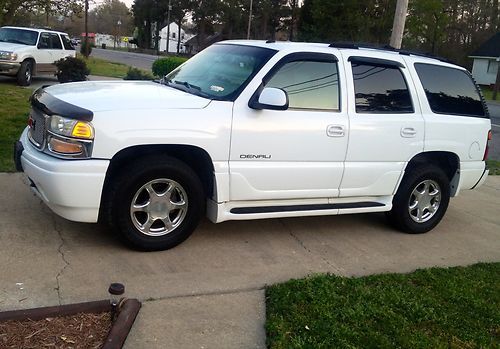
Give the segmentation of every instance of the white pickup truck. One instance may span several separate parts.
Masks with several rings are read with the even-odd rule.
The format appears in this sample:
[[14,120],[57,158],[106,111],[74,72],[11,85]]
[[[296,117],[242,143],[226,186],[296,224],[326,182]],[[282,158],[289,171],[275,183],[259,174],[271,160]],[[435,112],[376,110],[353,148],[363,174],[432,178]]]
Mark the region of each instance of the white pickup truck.
[[87,222],[108,221],[132,247],[143,250],[167,249],[185,241],[205,213],[212,222],[282,217],[384,212],[394,226],[408,233],[425,233],[437,225],[445,213],[450,199],[462,190],[475,189],[483,183],[489,172],[485,167],[491,125],[487,109],[477,87],[466,69],[443,61],[399,50],[366,48],[347,44],[318,44],[260,41],[225,41],[207,48],[158,82],[80,82],[39,89],[33,94],[29,124],[16,144],[16,164],[26,174],[35,193],[58,215],[74,221]]

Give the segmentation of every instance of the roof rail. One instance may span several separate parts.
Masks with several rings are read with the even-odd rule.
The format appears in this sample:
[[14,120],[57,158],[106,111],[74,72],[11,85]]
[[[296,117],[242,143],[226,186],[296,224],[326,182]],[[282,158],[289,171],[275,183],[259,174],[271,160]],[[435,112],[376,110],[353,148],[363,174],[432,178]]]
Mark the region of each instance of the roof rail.
[[330,43],[329,47],[335,48],[346,49],[361,49],[365,48],[399,53],[401,55],[411,56],[409,55],[424,57],[438,60],[444,62],[455,64],[454,62],[446,58],[441,57],[426,53],[415,51],[401,49],[397,49],[389,45],[379,46],[372,44],[359,43],[343,42]]

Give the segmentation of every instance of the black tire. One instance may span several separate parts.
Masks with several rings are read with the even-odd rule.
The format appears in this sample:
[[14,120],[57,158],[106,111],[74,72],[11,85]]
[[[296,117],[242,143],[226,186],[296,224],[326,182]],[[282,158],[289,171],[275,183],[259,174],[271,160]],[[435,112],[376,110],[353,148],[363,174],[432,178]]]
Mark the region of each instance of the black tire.
[[[110,209],[108,211],[110,224],[120,235],[126,244],[135,249],[143,251],[153,251],[170,249],[187,239],[197,226],[205,210],[205,195],[200,179],[192,169],[180,160],[165,156],[150,156],[136,162],[131,166],[120,169],[120,174],[116,177],[111,179],[112,186],[109,198]],[[147,218],[139,217],[139,213],[131,213],[131,206],[133,202],[137,203],[141,195],[149,195],[149,199],[141,200],[152,202],[153,197],[144,189],[139,195],[139,190],[145,185],[157,180],[162,183],[155,183],[151,185],[162,185],[165,180],[169,181],[164,190],[173,182],[182,189],[176,187],[178,191],[182,190],[181,200],[185,199],[186,207],[183,218],[179,221],[179,225],[169,232],[164,231],[164,235],[151,236],[143,232],[136,226],[139,220],[150,220],[154,213],[143,213]],[[160,227],[155,229],[168,229],[166,224],[162,223],[161,219],[157,219],[151,228],[159,222]],[[174,214],[181,216],[177,211],[173,210]],[[172,202],[171,197],[168,202]],[[153,206],[158,208],[163,206]]]
[[33,67],[33,62],[29,60],[25,60],[27,61],[23,61],[17,75],[17,79],[18,85],[23,86],[28,86],[31,84],[34,65]]
[[[450,188],[449,179],[445,173],[438,167],[434,165],[423,165],[413,169],[405,175],[393,200],[393,207],[391,211],[387,213],[388,220],[394,227],[406,233],[415,234],[425,233],[431,230],[440,222],[446,211],[449,203],[450,195]],[[435,205],[438,200],[438,207],[428,220],[417,222],[418,216],[417,209],[410,212],[410,204],[417,202],[416,196],[412,194],[415,190],[422,190],[426,183],[430,183],[430,188],[434,191],[438,189],[441,195],[440,200],[432,199],[429,204]],[[425,210],[422,210],[424,213],[421,218],[425,218]],[[427,210],[428,215],[433,212]],[[434,187],[436,183],[440,188]]]

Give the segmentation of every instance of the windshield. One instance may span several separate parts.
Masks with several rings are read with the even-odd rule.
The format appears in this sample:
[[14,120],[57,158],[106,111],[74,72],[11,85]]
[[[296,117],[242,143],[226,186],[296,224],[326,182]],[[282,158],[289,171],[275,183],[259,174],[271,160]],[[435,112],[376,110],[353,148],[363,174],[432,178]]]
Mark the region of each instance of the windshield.
[[6,42],[20,44],[29,45],[33,46],[36,45],[38,37],[38,32],[29,30],[13,28],[0,28],[0,42]]
[[217,44],[209,47],[190,59],[185,64],[173,71],[165,77],[164,82],[170,86],[181,89],[187,92],[199,95],[207,98],[221,100],[234,100],[253,77],[262,67],[276,52],[270,49],[248,46],[225,44]]

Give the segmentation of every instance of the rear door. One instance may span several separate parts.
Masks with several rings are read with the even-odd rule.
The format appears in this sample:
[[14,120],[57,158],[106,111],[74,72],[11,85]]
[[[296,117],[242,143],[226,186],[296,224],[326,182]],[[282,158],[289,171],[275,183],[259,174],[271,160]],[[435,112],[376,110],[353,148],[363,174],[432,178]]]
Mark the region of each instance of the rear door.
[[350,129],[349,134],[349,144],[345,164],[345,170],[340,190],[340,197],[392,195],[400,178],[406,162],[424,149],[424,123],[412,79],[403,59],[395,54],[388,57],[376,52],[353,51],[352,55],[343,53],[348,82],[349,114]]

